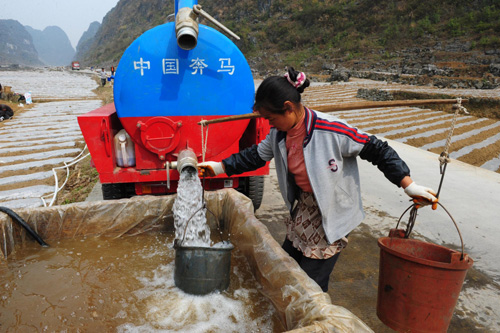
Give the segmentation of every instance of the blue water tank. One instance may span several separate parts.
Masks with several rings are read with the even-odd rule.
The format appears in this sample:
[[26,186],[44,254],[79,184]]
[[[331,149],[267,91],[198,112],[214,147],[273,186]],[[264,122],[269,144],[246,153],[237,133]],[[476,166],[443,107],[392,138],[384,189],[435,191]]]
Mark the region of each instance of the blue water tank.
[[243,54],[231,40],[221,33],[207,26],[199,24],[199,33],[197,46],[189,51],[181,49],[177,44],[175,33],[175,24],[171,22],[158,26],[144,33],[129,46],[121,58],[116,72],[114,90],[114,101],[119,118],[169,116],[222,116],[251,113],[254,97],[254,82],[250,68]]

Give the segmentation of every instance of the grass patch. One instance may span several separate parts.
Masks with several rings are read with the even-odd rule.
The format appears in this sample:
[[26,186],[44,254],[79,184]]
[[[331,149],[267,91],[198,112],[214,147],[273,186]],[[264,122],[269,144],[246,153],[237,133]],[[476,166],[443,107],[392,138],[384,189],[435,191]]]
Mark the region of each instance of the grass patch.
[[101,86],[101,80],[99,77],[95,76],[92,78],[97,82],[99,86],[93,90],[92,91],[96,94],[98,98],[102,100],[104,106],[105,105],[111,103],[114,101],[113,90],[112,84],[108,81],[105,86]]

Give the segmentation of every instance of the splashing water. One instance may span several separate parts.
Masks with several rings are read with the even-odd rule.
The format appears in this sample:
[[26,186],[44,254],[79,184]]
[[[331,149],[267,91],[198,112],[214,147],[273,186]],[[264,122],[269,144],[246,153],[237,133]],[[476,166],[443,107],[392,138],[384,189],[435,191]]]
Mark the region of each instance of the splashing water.
[[24,332],[26,328],[32,327],[34,331],[153,333],[178,332],[182,333],[233,332],[284,332],[272,303],[259,292],[260,288],[243,253],[236,251],[232,255],[231,285],[226,291],[200,296],[186,294],[174,285],[175,254],[172,245],[174,237],[172,233],[143,234],[113,239],[102,237],[95,237],[52,240],[50,248],[41,250],[36,242],[22,243],[9,257],[4,269],[0,269],[0,332]]
[[203,192],[200,179],[199,178],[197,172],[194,168],[185,168],[180,174],[180,178],[177,191],[177,197],[174,203],[173,207],[175,231],[175,238],[178,245],[183,246],[210,247],[211,243],[209,226],[206,222],[206,209],[203,205]]

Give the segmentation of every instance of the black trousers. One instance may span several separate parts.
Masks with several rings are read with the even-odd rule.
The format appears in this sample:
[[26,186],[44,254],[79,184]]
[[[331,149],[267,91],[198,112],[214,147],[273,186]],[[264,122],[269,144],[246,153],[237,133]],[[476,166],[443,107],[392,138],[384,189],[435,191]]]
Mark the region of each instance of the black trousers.
[[340,254],[340,252],[333,256],[327,259],[315,259],[309,258],[304,256],[301,251],[295,248],[292,243],[287,237],[281,247],[292,257],[307,274],[310,278],[314,280],[321,288],[325,292],[329,291],[328,290],[329,277],[335,265]]

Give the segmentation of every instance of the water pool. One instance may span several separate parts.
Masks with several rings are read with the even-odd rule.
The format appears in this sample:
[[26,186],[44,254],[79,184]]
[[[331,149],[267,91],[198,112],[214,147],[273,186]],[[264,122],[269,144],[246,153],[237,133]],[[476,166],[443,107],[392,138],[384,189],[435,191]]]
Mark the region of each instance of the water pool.
[[195,296],[184,293],[174,285],[173,277],[175,253],[172,244],[174,235],[169,233],[139,235],[114,239],[106,239],[102,237],[85,237],[52,241],[49,248],[40,248],[35,242],[17,246],[7,262],[8,269],[3,269],[0,275],[0,319],[2,331],[24,331],[29,330],[46,331],[116,331],[120,332],[141,331],[226,332],[279,332],[284,330],[270,301],[259,292],[259,286],[252,274],[245,257],[235,249],[232,254],[230,285],[228,290],[203,296]]

